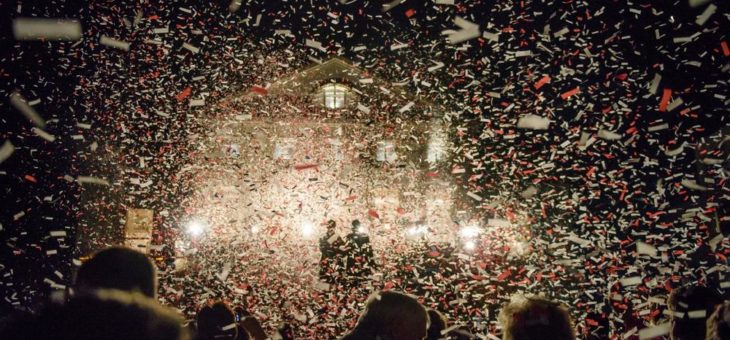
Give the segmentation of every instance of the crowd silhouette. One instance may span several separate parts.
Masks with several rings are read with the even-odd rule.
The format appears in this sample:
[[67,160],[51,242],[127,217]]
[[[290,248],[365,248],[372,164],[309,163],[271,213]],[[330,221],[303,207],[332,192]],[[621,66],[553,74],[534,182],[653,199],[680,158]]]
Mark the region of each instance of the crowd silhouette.
[[[1,319],[0,339],[197,339],[201,340],[218,339],[295,339],[291,324],[282,324],[274,334],[267,334],[256,317],[243,306],[232,307],[225,301],[210,301],[199,310],[195,320],[186,324],[178,314],[156,302],[157,285],[155,265],[143,254],[128,248],[112,247],[99,252],[83,264],[78,271],[74,288],[65,296],[56,296],[37,313],[18,312]],[[394,340],[477,339],[477,337],[449,322],[440,311],[425,308],[416,296],[395,291],[384,290],[374,292],[365,302],[362,312],[353,328],[340,338],[344,340]],[[714,340],[730,340],[730,301],[724,301],[709,287],[692,285],[675,289],[667,301],[671,315],[669,338],[675,340],[703,339]],[[499,319],[503,340],[567,340],[576,339],[575,329],[567,306],[540,296],[516,295],[500,310]],[[346,284],[365,278],[371,267],[372,252],[367,236],[359,230],[360,224],[354,220],[352,233],[343,240],[333,233],[334,221],[329,221],[327,234],[321,239],[322,261],[322,279],[332,282],[342,280]]]

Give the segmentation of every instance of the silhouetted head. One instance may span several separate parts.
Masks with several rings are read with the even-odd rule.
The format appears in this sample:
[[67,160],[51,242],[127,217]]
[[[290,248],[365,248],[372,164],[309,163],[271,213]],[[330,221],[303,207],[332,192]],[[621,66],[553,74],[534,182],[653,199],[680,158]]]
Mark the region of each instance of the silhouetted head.
[[117,290],[87,290],[74,297],[64,305],[49,307],[38,316],[36,328],[28,331],[35,334],[29,339],[90,340],[102,339],[115,340],[137,339],[142,340],[169,340],[188,339],[188,335],[182,324],[182,320],[173,312],[162,306],[156,301],[138,292],[129,292]]
[[560,304],[541,297],[535,297],[515,296],[512,301],[502,308],[499,318],[503,331],[503,340],[574,340],[575,336],[570,317],[566,308]]
[[374,293],[366,303],[365,310],[361,315],[353,331],[344,338],[349,340],[356,339],[409,340],[421,340],[426,336],[429,322],[426,310],[416,299],[404,294],[390,291]]
[[672,291],[668,300],[668,306],[671,312],[671,327],[670,338],[674,340],[703,339],[706,333],[706,325],[707,319],[715,309],[715,306],[723,302],[721,299],[712,289],[702,286],[691,285],[678,288]]
[[327,231],[332,231],[334,230],[336,226],[336,222],[333,220],[328,220],[327,223]]
[[427,340],[434,340],[442,338],[444,336],[440,333],[447,328],[447,320],[445,316],[441,313],[436,310],[432,309],[428,309],[428,315],[430,323],[427,333]]
[[352,231],[355,232],[359,232],[360,226],[361,226],[361,222],[358,220],[356,219],[352,221]]
[[111,247],[97,253],[80,267],[76,279],[76,287],[81,290],[104,288],[128,291],[138,291],[149,297],[155,298],[157,289],[156,270],[153,263],[146,255],[132,249],[120,247]]
[[234,312],[223,302],[217,302],[210,307],[206,306],[201,309],[196,317],[198,336],[200,340],[225,339],[236,339],[238,330]]

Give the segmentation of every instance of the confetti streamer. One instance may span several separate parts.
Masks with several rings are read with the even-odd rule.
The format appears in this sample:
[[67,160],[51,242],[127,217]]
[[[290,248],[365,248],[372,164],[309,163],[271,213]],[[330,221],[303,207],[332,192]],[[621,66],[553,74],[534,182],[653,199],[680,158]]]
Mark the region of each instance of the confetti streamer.
[[183,48],[193,53],[193,54],[197,54],[199,52],[199,48],[192,45],[186,42],[187,43],[183,43],[182,48]]
[[549,119],[534,115],[529,114],[522,117],[518,120],[517,127],[523,129],[544,130],[548,129],[549,125],[551,121]]
[[652,339],[663,336],[669,334],[671,325],[668,322],[663,324],[657,325],[652,327],[641,329],[639,332],[639,339],[642,340],[648,339]]
[[32,131],[38,136],[49,142],[54,142],[56,138],[56,137],[36,127],[35,127],[31,129],[33,130]]
[[123,41],[114,39],[107,36],[106,35],[102,35],[99,40],[100,44],[110,47],[126,51],[129,51],[130,47],[130,43]]
[[71,20],[59,19],[27,18],[17,18],[13,20],[13,33],[16,40],[26,41],[27,40],[60,40],[75,41],[82,38],[82,30],[80,22]]
[[455,44],[479,37],[480,35],[479,25],[469,21],[457,16],[454,22],[455,25],[461,28],[459,31],[452,33],[448,35],[447,39],[450,44]]
[[33,122],[36,126],[40,128],[44,128],[46,124],[44,120],[27,102],[19,93],[15,92],[10,95],[10,99],[11,105],[19,111],[27,118]]
[[11,157],[15,150],[14,146],[10,141],[6,140],[0,148],[0,164],[2,163]]
[[107,180],[99,178],[87,176],[78,176],[76,180],[78,183],[83,184],[92,184],[96,185],[109,186],[110,184]]
[[695,22],[697,25],[702,26],[707,22],[712,15],[716,12],[717,8],[718,7],[713,4],[709,4],[706,8],[701,15],[698,16]]
[[643,242],[638,242],[636,243],[637,247],[637,253],[640,254],[645,254],[653,257],[657,255],[657,250],[655,247]]

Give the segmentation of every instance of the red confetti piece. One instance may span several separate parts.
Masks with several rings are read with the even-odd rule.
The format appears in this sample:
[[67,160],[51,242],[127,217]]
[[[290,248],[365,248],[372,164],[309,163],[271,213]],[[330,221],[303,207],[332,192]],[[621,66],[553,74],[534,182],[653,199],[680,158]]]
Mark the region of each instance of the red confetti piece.
[[257,86],[253,86],[250,91],[261,95],[267,95],[268,93],[267,89],[266,89],[262,87]]
[[565,100],[574,95],[580,92],[580,88],[578,87],[563,93],[562,95],[561,93],[561,98]]
[[508,269],[503,272],[497,277],[497,280],[501,281],[507,278],[511,273],[512,272]]
[[38,183],[37,182],[36,178],[30,175],[25,175],[24,178],[26,180],[34,183]]
[[426,254],[430,257],[435,257],[433,258],[441,256],[441,253],[437,251],[431,251]]
[[730,47],[728,47],[728,43],[726,41],[722,41],[721,43],[721,47],[723,51],[723,55],[726,56],[730,56]]
[[539,89],[543,86],[551,81],[551,78],[547,75],[545,75],[538,81],[534,84],[535,89]]
[[379,219],[380,217],[378,213],[376,212],[378,211],[372,210],[368,210],[368,215],[371,217]]
[[191,95],[192,88],[191,87],[187,87],[176,96],[177,101],[180,102],[184,100]]
[[405,12],[406,17],[411,18],[414,14],[415,16],[416,11],[414,9],[410,9]]
[[318,164],[296,164],[294,167],[295,169],[299,171],[308,169],[317,168],[318,166]]
[[661,112],[665,112],[667,108],[669,101],[670,98],[672,94],[672,90],[670,89],[664,89],[663,91],[663,95],[660,102],[659,107],[659,111]]

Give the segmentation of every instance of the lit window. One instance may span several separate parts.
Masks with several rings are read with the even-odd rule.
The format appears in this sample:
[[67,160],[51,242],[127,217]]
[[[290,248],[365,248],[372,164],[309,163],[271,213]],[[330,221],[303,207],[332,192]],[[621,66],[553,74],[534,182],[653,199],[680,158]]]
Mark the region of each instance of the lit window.
[[322,87],[322,91],[324,103],[324,106],[329,109],[339,109],[345,106],[346,102],[346,95],[348,91],[347,87],[343,85],[339,84],[327,84]]
[[376,156],[376,160],[380,162],[394,162],[397,158],[397,156],[394,143],[391,141],[379,141],[377,143]]

